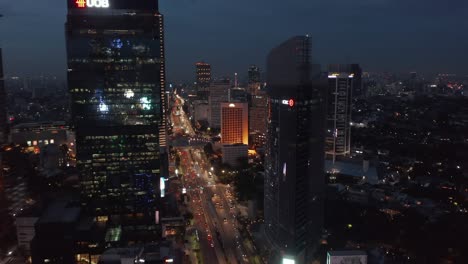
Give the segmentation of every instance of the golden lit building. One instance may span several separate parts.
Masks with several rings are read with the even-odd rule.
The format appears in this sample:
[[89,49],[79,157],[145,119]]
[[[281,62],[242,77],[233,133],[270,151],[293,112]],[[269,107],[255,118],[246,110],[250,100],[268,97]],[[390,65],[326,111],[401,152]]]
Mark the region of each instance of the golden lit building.
[[248,145],[248,103],[221,103],[221,144],[237,144],[241,143],[247,145]]

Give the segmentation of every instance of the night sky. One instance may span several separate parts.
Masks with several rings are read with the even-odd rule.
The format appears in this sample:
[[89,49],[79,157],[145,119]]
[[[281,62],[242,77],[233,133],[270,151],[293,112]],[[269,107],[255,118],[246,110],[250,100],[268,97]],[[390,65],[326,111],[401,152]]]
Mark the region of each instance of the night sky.
[[[168,76],[171,81],[193,80],[194,61],[201,60],[211,63],[216,76],[230,75],[236,71],[244,76],[249,64],[257,64],[264,68],[266,54],[276,45],[294,35],[310,34],[313,39],[313,58],[320,63],[361,63],[365,71],[424,72],[432,73],[445,72],[468,74],[468,0],[160,0],[160,11],[165,15],[166,49]],[[66,71],[64,35],[64,25],[66,18],[65,0],[0,0],[0,13],[4,15],[0,20],[0,45],[4,48],[5,72],[11,75],[37,74],[56,75],[63,79]]]

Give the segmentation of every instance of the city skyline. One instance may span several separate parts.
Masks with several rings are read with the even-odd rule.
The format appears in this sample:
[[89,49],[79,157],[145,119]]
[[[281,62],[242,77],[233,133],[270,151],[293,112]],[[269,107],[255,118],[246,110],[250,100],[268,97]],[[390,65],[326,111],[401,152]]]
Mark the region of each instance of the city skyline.
[[465,239],[468,235],[468,73],[466,1],[406,0],[254,0],[223,1],[209,0],[10,0],[0,1],[0,256],[0,264],[104,264],[127,263],[222,264],[403,263],[468,263],[468,252]]
[[[194,80],[193,63],[203,60],[213,65],[213,76],[221,77],[239,72],[241,76],[246,75],[249,64],[257,64],[263,69],[266,52],[282,39],[295,34],[311,34],[318,55],[312,59],[324,65],[331,63],[360,63],[366,71],[379,71],[437,73],[436,72],[466,74],[468,55],[463,49],[468,39],[463,33],[468,26],[461,18],[468,5],[465,1],[457,1],[450,3],[418,0],[408,4],[404,1],[375,1],[361,0],[348,3],[339,0],[313,3],[297,0],[287,4],[286,13],[280,1],[259,0],[253,3],[244,1],[225,3],[210,0],[204,1],[162,1],[159,9],[168,14],[166,20],[168,32],[166,44],[168,61],[168,81],[190,81]],[[49,0],[45,2],[14,1],[16,3],[0,4],[2,38],[0,42],[4,49],[5,74],[26,75],[38,74],[55,75],[64,79],[66,64],[63,33],[65,8],[65,2]],[[288,13],[283,20],[276,18]]]

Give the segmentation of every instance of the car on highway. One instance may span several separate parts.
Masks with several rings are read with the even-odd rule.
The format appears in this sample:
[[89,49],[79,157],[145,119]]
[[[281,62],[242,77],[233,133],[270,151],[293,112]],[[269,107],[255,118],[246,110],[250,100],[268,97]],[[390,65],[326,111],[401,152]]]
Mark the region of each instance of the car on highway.
[[223,220],[224,223],[227,223],[227,219],[225,217]]

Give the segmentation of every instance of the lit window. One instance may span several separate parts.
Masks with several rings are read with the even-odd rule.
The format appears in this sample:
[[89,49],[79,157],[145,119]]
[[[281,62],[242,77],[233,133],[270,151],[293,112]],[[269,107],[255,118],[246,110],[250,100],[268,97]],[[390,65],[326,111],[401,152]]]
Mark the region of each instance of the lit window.
[[30,146],[32,145],[32,142],[31,141],[27,141],[27,145]]
[[50,144],[54,144],[54,139],[50,139]]
[[37,141],[33,141],[33,146],[37,146],[38,142]]

